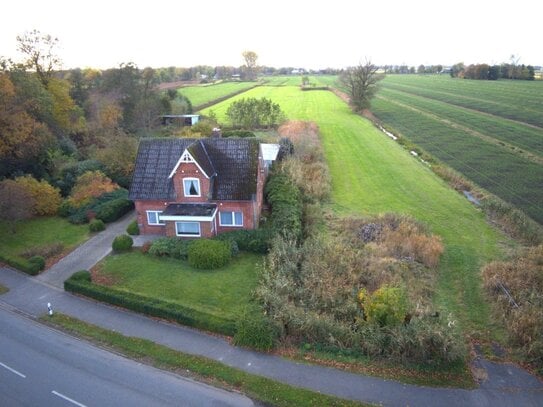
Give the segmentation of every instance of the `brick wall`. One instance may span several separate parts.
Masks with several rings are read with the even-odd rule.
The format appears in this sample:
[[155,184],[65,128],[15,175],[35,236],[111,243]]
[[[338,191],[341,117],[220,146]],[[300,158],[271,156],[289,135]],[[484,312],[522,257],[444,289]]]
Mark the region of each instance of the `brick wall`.
[[221,214],[217,213],[216,220],[217,229],[218,233],[222,233],[235,230],[244,229],[255,229],[254,214],[254,202],[248,201],[218,201],[218,212],[225,211],[233,212],[237,212],[241,211],[243,214],[243,227],[231,226],[220,226],[220,215]]
[[165,235],[165,226],[153,225],[148,225],[147,220],[147,215],[146,211],[150,210],[159,211],[164,211],[168,203],[164,201],[152,201],[135,201],[135,208],[137,217],[137,221],[141,234],[148,234]]
[[[181,163],[173,177],[174,186],[177,196],[176,203],[188,203],[207,202],[210,197],[210,180],[199,169],[197,165],[193,163]],[[185,197],[184,193],[183,180],[185,178],[197,178],[200,182],[200,197]]]

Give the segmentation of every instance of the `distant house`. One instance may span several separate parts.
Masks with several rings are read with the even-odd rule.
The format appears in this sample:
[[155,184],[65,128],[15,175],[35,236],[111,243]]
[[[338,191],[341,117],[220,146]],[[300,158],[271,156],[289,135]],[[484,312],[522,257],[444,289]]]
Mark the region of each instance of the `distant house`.
[[160,116],[161,121],[162,125],[167,125],[176,124],[182,126],[191,126],[197,124],[200,118],[200,115],[192,114],[184,114],[182,115],[164,115]]
[[[154,234],[186,238],[211,237],[223,232],[239,229],[253,229],[258,227],[263,201],[263,188],[267,172],[264,164],[262,145],[254,139],[217,138],[195,139],[173,139],[146,139],[141,141],[136,160],[135,170],[129,196],[135,203],[138,224],[142,234]],[[271,159],[271,155],[266,153],[266,157]]]

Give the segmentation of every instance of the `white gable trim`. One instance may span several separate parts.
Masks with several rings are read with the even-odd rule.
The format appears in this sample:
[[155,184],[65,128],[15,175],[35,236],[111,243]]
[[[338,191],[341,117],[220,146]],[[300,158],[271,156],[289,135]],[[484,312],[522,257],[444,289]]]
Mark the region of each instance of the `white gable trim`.
[[208,180],[210,178],[195,159],[193,157],[187,149],[186,148],[168,177],[169,179],[173,177],[175,174],[178,168],[181,163],[194,163],[205,176]]

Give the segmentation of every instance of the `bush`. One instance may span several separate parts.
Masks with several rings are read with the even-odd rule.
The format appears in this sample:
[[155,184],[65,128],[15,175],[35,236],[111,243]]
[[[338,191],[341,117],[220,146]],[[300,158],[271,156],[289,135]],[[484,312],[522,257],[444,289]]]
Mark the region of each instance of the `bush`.
[[119,186],[111,181],[112,180],[100,171],[88,171],[79,176],[71,192],[69,200],[71,205],[76,208],[82,207],[90,202],[93,198],[97,198],[105,193],[111,192],[119,188]]
[[252,138],[256,137],[254,133],[252,131],[242,130],[227,130],[222,133],[222,137],[225,138],[233,137],[246,138]]
[[30,264],[34,267],[39,271],[43,270],[45,267],[46,263],[45,259],[41,256],[33,256],[28,260]]
[[151,246],[149,250],[149,254],[156,256],[171,256],[175,249],[175,243],[172,238],[162,237],[152,242]]
[[78,272],[64,282],[64,287],[66,291],[77,293],[87,296],[96,300],[101,301],[137,312],[156,317],[174,321],[184,325],[215,332],[222,334],[231,336],[235,334],[235,322],[229,319],[218,316],[183,306],[179,304],[116,289],[112,287],[102,286],[88,282],[84,276]]
[[200,239],[193,242],[188,249],[188,261],[190,266],[199,269],[216,269],[225,266],[231,260],[231,250],[228,242],[215,240],[204,239]]
[[130,235],[134,236],[135,235],[139,235],[139,227],[136,220],[133,220],[128,226],[126,230],[126,232]]
[[407,307],[408,305],[405,290],[397,287],[389,287],[385,285],[378,289],[371,295],[366,295],[362,290],[359,294],[359,300],[361,301],[365,315],[367,318],[368,322],[374,322],[382,326],[398,325],[404,321],[407,314]]
[[89,224],[89,231],[92,232],[99,232],[105,230],[105,225],[103,221],[99,219],[93,219]]
[[96,214],[96,218],[100,219],[106,223],[109,223],[117,220],[127,213],[131,211],[134,206],[133,202],[127,199],[123,198],[119,198],[101,204],[95,207]]
[[127,251],[131,249],[133,245],[133,240],[130,236],[126,235],[120,235],[116,237],[115,238],[112,244],[112,248],[114,252],[120,252]]
[[22,185],[34,200],[33,214],[37,216],[47,216],[56,215],[62,200],[59,189],[52,186],[45,180],[39,181],[28,175],[25,176],[16,178],[15,180],[18,184]]
[[246,309],[237,321],[236,326],[236,332],[233,339],[233,343],[238,346],[249,347],[257,350],[268,351],[273,349],[277,335],[277,331],[272,323],[263,314]]
[[285,173],[274,173],[269,178],[265,188],[266,197],[271,206],[272,211],[271,220],[271,227],[274,233],[289,239],[299,240],[302,235],[302,207],[301,194],[299,189]]
[[70,277],[71,280],[76,281],[86,282],[90,283],[91,281],[91,275],[89,271],[85,270],[81,270],[76,272]]
[[152,246],[152,242],[148,242],[150,241],[146,242],[142,245],[140,250],[141,250],[142,253],[145,254],[149,253],[150,249]]

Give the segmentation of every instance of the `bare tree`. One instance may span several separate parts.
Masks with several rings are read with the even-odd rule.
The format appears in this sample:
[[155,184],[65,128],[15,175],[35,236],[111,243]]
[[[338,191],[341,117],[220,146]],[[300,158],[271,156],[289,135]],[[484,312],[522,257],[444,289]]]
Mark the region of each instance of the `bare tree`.
[[371,60],[366,59],[364,64],[361,63],[356,66],[350,67],[344,70],[339,79],[348,90],[351,101],[351,104],[354,110],[361,111],[370,107],[371,100],[377,91],[378,89],[377,82],[383,78],[383,75],[377,74],[378,67],[372,64]]
[[242,53],[245,62],[246,74],[246,78],[250,80],[252,80],[256,79],[257,69],[257,63],[258,55],[253,51],[249,51],[247,50]]
[[18,50],[27,56],[25,63],[28,68],[33,69],[44,86],[47,87],[49,80],[52,75],[54,70],[60,68],[61,60],[55,53],[55,48],[58,44],[58,38],[55,38],[48,34],[43,34],[39,31],[34,29],[34,31],[26,32],[21,36],[16,37],[18,44]]

